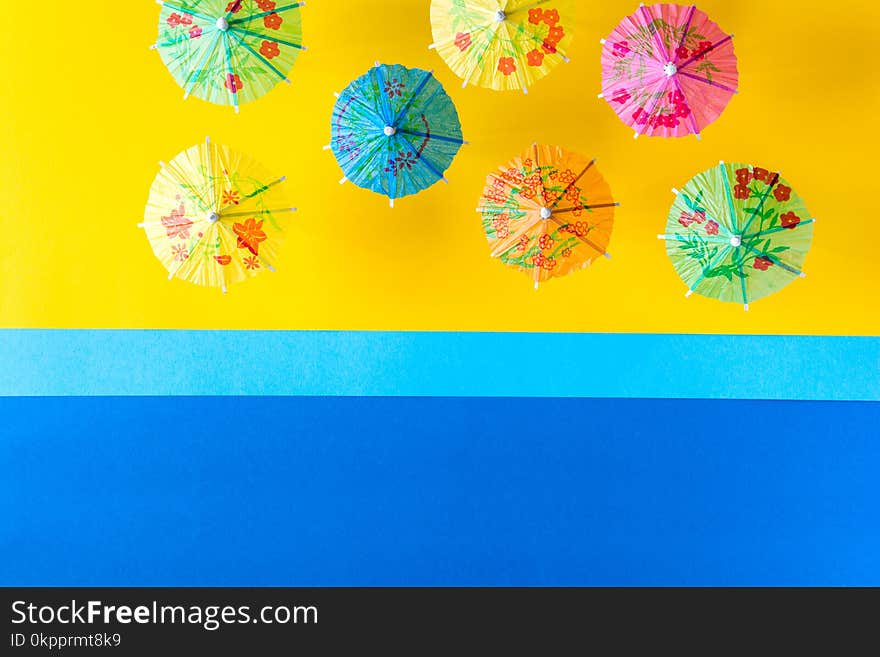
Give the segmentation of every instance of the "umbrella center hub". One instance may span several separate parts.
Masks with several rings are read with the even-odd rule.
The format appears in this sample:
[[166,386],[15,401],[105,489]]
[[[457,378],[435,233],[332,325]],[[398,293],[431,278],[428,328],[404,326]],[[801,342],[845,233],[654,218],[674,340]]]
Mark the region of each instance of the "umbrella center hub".
[[389,125],[384,127],[383,132],[385,136],[390,137],[394,136],[396,135],[398,131],[396,127]]
[[217,19],[216,24],[217,29],[221,31],[221,32],[225,32],[229,30],[229,25],[228,21],[225,16],[222,16]]
[[736,248],[740,247],[742,244],[742,237],[738,235],[735,235],[731,237],[730,242],[731,246],[732,246]]
[[507,17],[507,16],[506,12],[502,10],[498,10],[495,15],[495,18],[496,22],[501,23],[506,21]]
[[208,221],[212,224],[219,222],[220,218],[219,214],[216,212],[212,212],[208,217]]
[[540,215],[542,220],[546,221],[550,219],[552,216],[552,211],[551,209],[546,207],[542,207],[540,211]]
[[666,76],[671,77],[675,75],[678,71],[677,66],[673,63],[670,62],[665,65],[663,69]]

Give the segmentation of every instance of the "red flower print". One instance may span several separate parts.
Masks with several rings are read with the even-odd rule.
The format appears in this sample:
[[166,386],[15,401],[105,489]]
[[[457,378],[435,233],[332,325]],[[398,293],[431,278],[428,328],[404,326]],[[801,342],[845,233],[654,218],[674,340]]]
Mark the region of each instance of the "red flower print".
[[549,258],[544,260],[543,264],[543,268],[548,271],[552,271],[557,265],[557,261],[553,258]]
[[520,251],[526,251],[529,245],[530,239],[528,235],[522,235],[519,239],[517,250]]
[[543,202],[546,207],[551,207],[556,203],[558,199],[555,192],[545,189],[542,193]]
[[572,232],[577,236],[582,237],[586,236],[589,232],[589,227],[587,223],[578,221],[574,224]]
[[215,261],[222,266],[228,266],[232,261],[231,255],[221,255],[214,257]]
[[[484,198],[491,203],[503,204],[507,201],[506,195],[499,190],[493,188],[484,193]],[[390,169],[385,169],[386,172]]]
[[740,185],[747,186],[751,182],[752,178],[751,171],[747,168],[741,168],[736,171],[737,180]]
[[224,206],[235,205],[239,205],[240,201],[240,196],[238,191],[232,190],[224,191],[222,197],[222,203]]
[[542,22],[544,13],[543,9],[539,8],[529,9],[529,22],[535,25],[538,25]]
[[784,214],[782,214],[780,218],[782,227],[786,229],[794,229],[799,225],[801,221],[800,217],[791,211]]
[[791,196],[792,189],[790,187],[780,184],[775,188],[773,193],[775,197],[778,202],[786,202],[790,200]]
[[628,41],[622,41],[613,44],[613,49],[612,54],[613,56],[622,58],[627,56],[631,51],[628,44]]
[[548,250],[553,248],[555,241],[550,235],[545,234],[540,237],[539,243],[539,247],[543,250]]
[[769,183],[771,179],[770,176],[770,172],[767,170],[759,167],[755,167],[753,173],[754,179],[765,183]]
[[258,221],[254,218],[247,218],[243,224],[235,223],[232,228],[238,238],[238,249],[248,249],[253,255],[258,255],[260,243],[268,239],[267,235],[262,229],[263,221]]
[[531,169],[533,165],[533,160],[530,158],[526,158],[523,162],[523,166],[527,169]]
[[[398,155],[394,158],[389,160],[387,167],[384,170],[391,173],[396,176],[400,174],[404,169],[411,171],[419,158],[416,154],[406,151],[400,151]],[[498,202],[504,202],[503,199]]]
[[706,53],[712,49],[713,44],[709,41],[701,41],[691,54],[691,56],[696,58],[698,60],[704,59]]
[[228,13],[230,12],[234,14],[240,11],[242,7],[242,0],[233,0],[228,3],[225,11]]
[[648,123],[649,117],[647,113],[643,108],[639,108],[634,111],[632,115],[632,119],[639,125],[644,125]]
[[185,245],[176,245],[172,247],[172,253],[174,260],[179,262],[183,262],[188,259],[189,255],[188,251]]
[[543,19],[544,23],[549,26],[553,27],[559,22],[560,18],[558,10],[552,9],[544,12]]
[[[542,186],[542,178],[540,174],[536,173],[529,176],[525,179],[525,183],[531,186],[536,189]],[[526,166],[531,166],[530,164]]]
[[169,216],[165,217],[161,217],[161,223],[166,228],[167,238],[172,239],[179,237],[182,239],[187,239],[190,237],[189,230],[193,223],[185,217],[185,209],[182,203],[178,208],[172,210]]
[[550,28],[548,35],[546,40],[551,43],[558,44],[565,36],[565,31],[563,27],[557,25]]
[[753,268],[763,271],[767,271],[774,263],[769,258],[765,257],[756,257],[753,264]]
[[677,91],[669,92],[668,96],[668,100],[670,104],[677,104],[684,103],[686,99],[681,91],[675,90]]
[[676,48],[675,53],[676,57],[680,59],[688,59],[689,50],[684,46]]
[[183,14],[180,19],[181,26],[182,25],[191,25],[192,23],[192,18],[193,17],[188,14]]
[[694,213],[693,218],[696,223],[701,224],[706,220],[706,216],[705,211],[699,210]]
[[199,38],[202,34],[202,28],[196,25],[191,28],[189,32],[190,38],[194,39]]
[[629,92],[625,89],[620,89],[615,91],[612,97],[611,101],[622,104],[626,104],[632,97]]
[[530,66],[537,67],[542,65],[545,55],[540,51],[536,49],[532,49],[527,55],[527,61]]
[[710,220],[706,225],[705,230],[706,234],[711,235],[718,235],[719,231],[719,224],[713,220]]
[[404,84],[400,82],[398,78],[395,78],[389,81],[386,81],[385,86],[385,92],[391,100],[396,96],[401,97],[403,96]]
[[496,233],[496,238],[503,239],[509,236],[509,217],[506,213],[502,213],[495,218],[492,223],[493,229]]
[[243,259],[243,262],[247,270],[256,270],[260,268],[259,259],[255,256],[250,256]]
[[172,13],[167,20],[168,25],[173,28],[179,26],[181,23],[181,16],[176,13]]
[[226,75],[225,84],[226,88],[230,90],[232,93],[236,93],[243,88],[243,84],[241,79],[239,75],[230,73]]
[[534,199],[536,196],[536,192],[534,188],[526,186],[522,188],[519,192],[520,196],[527,199]]
[[280,55],[280,50],[279,46],[276,42],[264,40],[261,45],[260,52],[265,58],[270,60]]
[[273,0],[257,0],[257,5],[261,11],[273,11],[276,7],[276,2]]
[[558,179],[560,183],[567,185],[574,183],[576,179],[576,175],[574,173],[571,169],[566,169],[566,170],[558,174]]
[[542,44],[542,49],[548,54],[556,54],[557,50],[556,44],[546,39]]
[[572,248],[568,248],[563,251],[562,250],[561,256],[565,258],[570,258],[572,254],[573,253]]
[[282,17],[278,14],[274,12],[264,17],[264,26],[269,29],[279,29],[283,22]]
[[734,195],[736,199],[743,200],[747,200],[750,198],[751,192],[750,188],[746,185],[738,184],[734,189]]
[[546,261],[546,257],[542,253],[538,253],[538,254],[534,256],[533,263],[535,267],[539,268],[543,267]]
[[516,71],[516,67],[514,59],[511,57],[503,57],[499,59],[498,70],[507,76],[511,75],[512,73]]
[[463,52],[470,48],[472,44],[471,33],[457,33],[455,41],[455,45]]
[[675,111],[674,116],[681,118],[687,118],[691,114],[691,110],[687,104],[677,104],[675,107]]
[[690,213],[683,211],[680,216],[678,221],[683,227],[688,228],[695,222],[693,215]]

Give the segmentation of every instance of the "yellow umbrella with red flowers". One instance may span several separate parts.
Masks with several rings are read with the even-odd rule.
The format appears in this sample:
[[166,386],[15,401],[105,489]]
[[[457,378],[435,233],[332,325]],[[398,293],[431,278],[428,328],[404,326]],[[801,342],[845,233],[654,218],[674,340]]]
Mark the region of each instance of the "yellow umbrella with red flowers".
[[273,178],[255,161],[222,145],[217,145],[208,140],[203,144],[193,146],[162,166],[151,188],[143,222],[138,226],[143,228],[155,254],[167,271],[169,279],[177,278],[199,285],[221,288],[225,293],[230,284],[246,280],[266,270],[272,271],[284,236],[281,215],[294,211],[281,189],[286,177]]
[[527,92],[530,86],[547,75],[559,63],[568,61],[567,52],[573,38],[574,0],[454,0],[433,0],[430,8],[434,42],[432,46],[464,82],[463,86],[471,84],[496,90],[520,90]]

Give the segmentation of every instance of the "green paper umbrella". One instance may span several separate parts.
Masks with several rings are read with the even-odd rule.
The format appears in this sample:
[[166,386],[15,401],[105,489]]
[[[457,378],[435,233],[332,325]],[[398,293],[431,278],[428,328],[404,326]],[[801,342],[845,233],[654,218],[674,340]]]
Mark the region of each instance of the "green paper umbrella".
[[287,76],[303,48],[300,8],[306,3],[269,0],[156,0],[161,6],[158,41],[151,47],[158,50],[164,63],[184,91],[184,97],[195,96],[212,103],[233,106],[237,113],[240,105],[263,97],[280,82],[291,83]]
[[805,277],[802,268],[811,245],[815,220],[809,213],[803,201],[780,174],[767,169],[746,164],[722,164],[699,174],[689,181],[681,191],[675,190],[676,198],[669,215],[666,234],[658,236],[666,242],[667,252],[676,270],[688,287],[687,297],[694,293],[727,302],[742,303],[747,311],[751,303],[779,291],[796,279]]

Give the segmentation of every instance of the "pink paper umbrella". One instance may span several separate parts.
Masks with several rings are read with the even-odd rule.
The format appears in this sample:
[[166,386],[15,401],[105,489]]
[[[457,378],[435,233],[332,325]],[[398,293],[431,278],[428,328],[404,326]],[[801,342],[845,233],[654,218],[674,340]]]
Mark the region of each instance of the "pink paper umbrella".
[[641,135],[668,137],[679,137],[694,134],[699,138],[700,132],[720,116],[737,90],[738,80],[737,60],[734,52],[733,35],[727,35],[704,13],[695,7],[672,4],[656,4],[650,6],[640,5],[637,11],[623,20],[602,43],[603,92],[600,96],[608,102],[623,121],[634,129],[636,138]]

